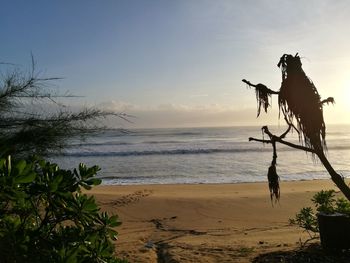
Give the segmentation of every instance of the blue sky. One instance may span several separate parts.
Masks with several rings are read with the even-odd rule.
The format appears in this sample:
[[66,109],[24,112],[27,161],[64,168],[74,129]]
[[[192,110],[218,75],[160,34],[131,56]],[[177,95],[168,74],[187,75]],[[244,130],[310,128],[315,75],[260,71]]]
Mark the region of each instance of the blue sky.
[[350,96],[350,3],[346,1],[255,1],[167,0],[63,1],[13,1],[2,1],[2,13],[0,17],[0,61],[16,63],[24,68],[30,67],[30,52],[34,54],[38,68],[44,75],[63,77],[57,84],[61,90],[85,97],[69,103],[98,106],[135,115],[133,127],[209,126],[277,124],[277,98],[273,99],[274,107],[272,114],[256,120],[255,92],[246,89],[240,79],[245,78],[256,83],[261,82],[277,90],[281,81],[281,74],[276,64],[283,53],[299,53],[303,58],[304,70],[314,82],[322,97],[334,96],[337,104],[325,109],[326,123],[348,122],[350,110],[348,103]]

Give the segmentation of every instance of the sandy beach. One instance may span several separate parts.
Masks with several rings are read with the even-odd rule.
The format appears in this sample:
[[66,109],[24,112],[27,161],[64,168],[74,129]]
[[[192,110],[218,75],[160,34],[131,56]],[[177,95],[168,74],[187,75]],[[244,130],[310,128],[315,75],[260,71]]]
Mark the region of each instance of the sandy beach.
[[307,236],[300,228],[289,225],[288,221],[301,207],[311,205],[310,199],[315,192],[324,189],[335,189],[333,183],[328,180],[281,182],[281,201],[272,207],[268,191],[267,183],[227,184],[177,185],[100,186],[88,192],[95,195],[103,210],[111,213],[118,214],[123,224],[118,228],[119,238],[116,244],[118,256],[127,258],[131,262],[251,262],[257,255],[268,252],[282,250],[291,250],[299,247],[299,239],[306,240]]

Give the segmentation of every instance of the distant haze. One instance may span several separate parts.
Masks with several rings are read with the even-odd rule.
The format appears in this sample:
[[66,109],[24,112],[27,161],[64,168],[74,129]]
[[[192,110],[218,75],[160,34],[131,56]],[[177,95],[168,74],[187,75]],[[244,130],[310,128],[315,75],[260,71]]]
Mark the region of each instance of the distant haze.
[[[277,96],[274,100],[273,108],[268,110],[267,115],[264,111],[257,119],[257,112],[256,108],[249,108],[221,107],[214,105],[191,107],[171,105],[160,105],[157,107],[141,108],[134,105],[126,105],[122,103],[113,102],[100,104],[99,107],[108,110],[125,113],[131,115],[129,118],[130,123],[115,118],[108,121],[108,125],[115,127],[144,128],[161,128],[184,127],[214,127],[237,126],[285,125],[285,120],[279,118]],[[335,106],[329,106],[324,108],[324,116],[326,124],[336,124],[347,123],[349,115],[345,115],[341,118],[334,113]],[[256,101],[252,101],[252,105],[256,105]],[[255,98],[254,94],[251,96]]]

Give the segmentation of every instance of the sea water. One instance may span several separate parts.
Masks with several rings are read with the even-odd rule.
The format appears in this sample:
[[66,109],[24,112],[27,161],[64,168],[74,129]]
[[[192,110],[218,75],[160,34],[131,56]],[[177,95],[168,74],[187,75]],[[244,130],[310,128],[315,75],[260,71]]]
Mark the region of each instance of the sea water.
[[[260,127],[230,127],[216,128],[147,129],[129,130],[123,133],[119,130],[111,130],[88,137],[83,143],[75,139],[71,140],[70,145],[61,155],[52,156],[52,160],[64,168],[76,168],[80,162],[90,165],[98,165],[101,169],[97,176],[102,178],[104,184],[167,184],[190,183],[198,184],[205,183],[234,183],[267,181],[267,171],[272,159],[272,148],[270,144],[263,144],[259,142],[248,141],[248,137],[263,138]],[[320,162],[310,154],[277,143],[277,172],[282,180],[309,180],[330,178]],[[350,177],[350,125],[329,125],[327,129],[326,143],[328,147],[327,156],[334,168],[344,177]],[[287,136],[286,140],[300,144],[296,131]],[[270,127],[271,131],[276,134],[282,134],[285,127]]]

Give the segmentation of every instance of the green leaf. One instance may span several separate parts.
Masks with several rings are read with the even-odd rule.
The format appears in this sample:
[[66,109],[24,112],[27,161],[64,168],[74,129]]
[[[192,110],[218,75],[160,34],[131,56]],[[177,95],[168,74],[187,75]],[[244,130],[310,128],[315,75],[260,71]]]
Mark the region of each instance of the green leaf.
[[118,239],[117,237],[118,233],[118,232],[112,229],[108,229],[108,233],[112,240],[114,240],[114,241]]
[[[83,210],[91,212],[99,210],[95,201],[94,197],[92,196],[87,199],[83,201],[83,206],[82,208]],[[84,196],[81,196],[85,198],[86,198],[85,194]]]
[[19,176],[23,171],[26,168],[27,164],[25,160],[20,160],[20,161],[16,163],[15,168],[16,171]]
[[92,188],[91,186],[84,184],[82,185],[84,189],[89,190]]
[[85,181],[85,183],[89,185],[95,185],[93,186],[100,185],[102,182],[102,180],[97,178],[92,178]]
[[93,203],[86,203],[88,204],[84,205],[83,209],[89,211],[93,211],[98,210],[97,205]]
[[24,175],[18,176],[15,178],[15,183],[19,184],[20,183],[28,183],[33,182],[36,177],[36,173],[34,172],[29,173]]
[[54,176],[53,180],[51,181],[49,185],[51,193],[52,192],[56,192],[60,183],[61,183],[63,179],[63,175],[62,174]]
[[109,220],[109,226],[112,227],[116,227],[120,225],[122,224],[120,223],[122,222],[118,221],[118,217],[115,215],[114,215],[110,217]]
[[74,249],[73,249],[70,251],[68,251],[69,255],[65,260],[64,262],[67,263],[76,263],[77,261],[78,249],[76,248]]

